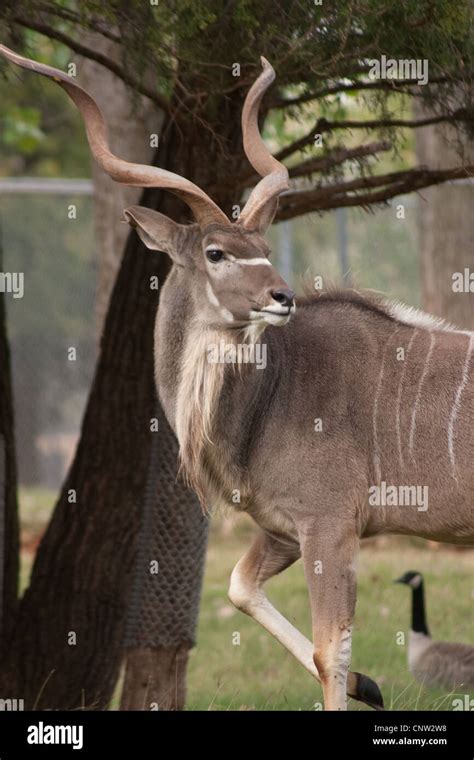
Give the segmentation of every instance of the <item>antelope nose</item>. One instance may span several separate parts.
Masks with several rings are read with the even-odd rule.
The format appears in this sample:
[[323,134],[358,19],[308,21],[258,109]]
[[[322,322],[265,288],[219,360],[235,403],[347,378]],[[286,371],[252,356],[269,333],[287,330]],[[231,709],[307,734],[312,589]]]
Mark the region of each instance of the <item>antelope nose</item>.
[[288,288],[280,288],[271,292],[272,298],[280,304],[289,308],[294,304],[295,293]]

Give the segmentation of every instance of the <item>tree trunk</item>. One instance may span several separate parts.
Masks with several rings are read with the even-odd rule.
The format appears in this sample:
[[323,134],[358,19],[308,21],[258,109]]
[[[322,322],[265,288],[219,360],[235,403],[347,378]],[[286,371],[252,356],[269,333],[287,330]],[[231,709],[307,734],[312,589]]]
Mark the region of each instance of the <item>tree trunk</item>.
[[41,477],[40,468],[40,460],[37,445],[37,438],[41,428],[40,421],[41,397],[40,389],[41,383],[36,373],[31,373],[31,360],[34,338],[26,336],[20,336],[14,344],[13,375],[15,382],[15,393],[16,413],[15,428],[16,428],[18,479],[21,484],[27,486],[38,486]]
[[[150,420],[156,413],[153,374],[153,331],[158,295],[150,286],[150,278],[157,275],[161,285],[169,268],[167,256],[147,252],[134,232],[129,236],[107,315],[99,360],[84,419],[79,446],[51,521],[37,553],[30,585],[22,599],[15,629],[9,644],[9,657],[0,673],[0,693],[4,698],[21,694],[27,708],[73,709],[82,706],[92,709],[106,709],[113,692],[123,655],[124,630],[143,494],[151,448]],[[206,189],[217,176],[223,180],[232,169],[219,144],[191,121],[186,128],[170,126],[158,150],[157,165],[187,175]],[[146,190],[141,203],[181,220],[190,216],[188,209],[176,198],[160,191]],[[235,114],[222,109],[216,130],[226,127],[231,150],[238,152],[236,122],[240,102],[235,102]],[[161,669],[175,682],[177,654],[181,673],[185,657],[177,650],[161,656],[169,664]],[[176,478],[176,469],[167,476],[175,497],[189,504],[190,495]],[[174,448],[176,462],[177,445],[174,437],[160,436],[160,448]],[[191,540],[182,521],[175,526],[176,536]],[[169,694],[176,686],[160,683],[160,692]],[[234,198],[219,199],[227,211]]]
[[[429,312],[446,319],[463,328],[474,329],[474,310],[472,306],[473,292],[458,292],[453,289],[453,274],[463,274],[466,268],[474,274],[474,184],[458,184],[429,188],[423,191],[420,201],[419,222],[419,239],[421,262],[423,301],[424,308]],[[452,128],[433,126],[417,130],[417,153],[419,162],[433,168],[445,168],[459,162],[459,157],[453,147],[455,137]],[[467,163],[474,161],[474,144],[464,137],[465,159]]]
[[[14,431],[13,408],[10,367],[10,354],[7,338],[4,295],[0,293],[0,663],[4,661],[7,654],[6,644],[10,638],[18,602],[19,538]],[[0,271],[2,268],[2,255],[0,238]]]
[[127,665],[120,710],[179,710],[184,707],[186,695],[186,671],[189,649],[187,643],[173,648],[137,648],[129,651],[127,659]]
[[[185,526],[174,539],[178,555],[183,563],[188,541],[198,549],[192,558],[193,577],[181,578],[184,595],[184,608],[191,599],[195,608],[199,603],[206,547],[207,529],[194,498],[190,493],[185,499],[181,489],[176,493],[177,499],[166,500],[166,479],[173,470],[177,452],[172,433],[161,420],[159,436],[153,436],[152,445],[158,447],[157,455],[151,450],[147,478],[151,480],[151,491],[140,506],[142,517],[132,584],[138,601],[129,604],[126,634],[127,657],[121,709],[150,709],[150,703],[162,709],[183,709],[186,691],[186,669],[188,648],[194,644],[195,616],[192,609],[183,609],[182,619],[188,624],[184,628],[174,625],[174,637],[162,636],[174,623],[167,597],[175,591],[161,582],[166,570],[165,566],[160,574],[161,594],[150,586],[148,568],[143,566],[142,556],[163,556],[172,533],[166,513],[170,512],[175,523]],[[148,99],[139,96],[107,69],[88,59],[80,59],[80,82],[100,103],[108,128],[108,137],[113,152],[134,162],[149,164],[153,159],[155,140],[161,138],[163,115]],[[141,190],[114,182],[92,161],[94,185],[94,217],[97,258],[97,281],[96,314],[98,336],[102,331],[111,293],[128,233],[127,225],[118,223],[123,217],[123,209],[139,202]],[[108,39],[89,33],[87,42],[104,55],[120,64],[120,47]],[[180,573],[175,557],[175,561],[167,564],[176,578]],[[154,525],[146,526],[143,514],[146,509]],[[113,92],[113,97],[103,99],[103,92]],[[143,680],[147,685],[144,694],[141,684]],[[164,619],[165,627],[158,624],[159,619]],[[178,512],[181,508],[186,514],[180,517]]]
[[[129,237],[106,321],[101,352],[83,423],[80,443],[50,524],[38,550],[30,585],[22,600],[5,667],[0,673],[0,693],[4,696],[22,694],[27,708],[70,709],[80,707],[105,708],[111,698],[121,663],[125,615],[150,446],[150,422],[155,406],[153,375],[153,329],[158,293],[150,288],[150,277],[157,276],[162,284],[169,266],[167,257],[148,253],[133,232]],[[143,202],[156,208],[164,200],[162,192],[146,191]],[[169,165],[168,156],[159,155],[160,165]]]
[[[163,124],[163,115],[151,101],[137,94],[109,70],[89,59],[79,58],[79,82],[100,104],[108,129],[108,137],[112,152],[132,162],[150,164],[157,148],[152,146],[152,134],[160,135]],[[130,187],[114,181],[92,161],[92,172],[94,183],[94,220],[97,262],[96,318],[98,336],[102,332],[111,294],[128,234],[127,225],[119,223],[123,218],[123,209],[139,202],[141,193],[140,188]],[[83,44],[98,51],[107,58],[121,64],[120,46],[105,37],[86,31]],[[113,93],[113,97],[104,97],[104,93]]]
[[122,695],[121,709],[147,710],[159,708],[178,710],[183,708],[186,692],[185,680],[188,648],[194,646],[207,542],[208,523],[191,492],[177,493],[173,481],[176,471],[177,446],[169,444],[174,438],[161,408],[157,405],[155,416],[158,429],[153,435],[148,468],[147,481],[141,511],[141,522],[128,606],[124,641],[127,652],[125,679]]

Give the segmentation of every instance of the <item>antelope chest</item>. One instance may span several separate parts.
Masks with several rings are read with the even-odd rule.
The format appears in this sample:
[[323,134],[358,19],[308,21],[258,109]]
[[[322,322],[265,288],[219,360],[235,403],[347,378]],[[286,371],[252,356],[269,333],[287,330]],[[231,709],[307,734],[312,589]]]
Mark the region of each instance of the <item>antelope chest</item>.
[[[221,455],[221,450],[219,446],[208,444],[204,448],[202,467],[199,473],[200,482],[202,486],[202,500],[212,509],[225,508],[248,514],[261,529],[270,534],[298,542],[298,537],[293,521],[284,507],[276,502],[270,496],[266,499],[260,488],[235,467]],[[199,489],[195,487],[199,494]]]

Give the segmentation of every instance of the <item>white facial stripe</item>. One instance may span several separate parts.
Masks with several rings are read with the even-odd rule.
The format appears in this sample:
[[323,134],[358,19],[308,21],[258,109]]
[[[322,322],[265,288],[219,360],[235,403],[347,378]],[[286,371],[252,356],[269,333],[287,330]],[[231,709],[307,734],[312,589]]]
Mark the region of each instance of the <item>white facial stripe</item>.
[[215,294],[209,281],[207,281],[206,284],[206,293],[208,298],[210,302],[213,306],[220,307],[220,304]]
[[206,292],[210,303],[214,306],[218,308],[224,320],[228,322],[233,322],[234,318],[231,312],[227,309],[221,305],[216,296],[209,281],[206,281]]
[[[256,257],[248,259],[241,259],[237,257],[230,253],[226,252],[225,257],[229,262],[235,263],[239,265],[244,265],[255,266],[262,265],[271,266],[270,262],[265,256],[260,257]],[[210,244],[206,247],[206,251],[213,250],[222,250],[215,244]]]
[[254,266],[261,265],[272,266],[270,261],[263,257],[262,258],[244,259],[238,260],[236,263],[243,265],[247,265]]
[[244,265],[253,266],[264,265],[271,266],[270,261],[264,257],[259,257],[248,259],[238,259],[230,254],[226,254],[227,258],[238,265]]
[[231,312],[226,308],[221,306],[220,311],[221,315],[225,321],[229,322],[233,322],[234,318]]

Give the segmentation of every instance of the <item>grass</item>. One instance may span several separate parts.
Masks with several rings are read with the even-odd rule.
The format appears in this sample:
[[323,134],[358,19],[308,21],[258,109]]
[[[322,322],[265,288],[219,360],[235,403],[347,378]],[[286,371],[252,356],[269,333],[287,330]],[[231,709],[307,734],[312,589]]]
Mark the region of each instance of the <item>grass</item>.
[[[400,645],[400,632],[408,634],[411,592],[405,587],[396,585],[391,581],[407,570],[416,569],[426,574],[428,617],[434,638],[473,643],[473,553],[449,548],[428,549],[424,543],[397,538],[383,538],[366,544],[360,553],[358,597],[351,668],[374,678],[382,690],[387,708],[409,710],[452,709],[453,695],[438,689],[427,689],[414,682],[407,669],[406,646]],[[231,569],[251,542],[251,529],[240,519],[235,530],[225,537],[220,530],[213,530],[208,556],[198,636],[198,647],[192,652],[189,672],[188,709],[320,710],[322,690],[295,660],[254,621],[234,609],[227,599],[227,588]],[[310,615],[308,597],[300,561],[267,584],[268,596],[279,610],[306,635],[310,636]],[[350,709],[367,709],[362,704],[350,700]],[[236,634],[240,635],[240,644],[235,644]]]
[[54,491],[40,487],[28,488],[20,487],[19,492],[19,503],[21,538],[20,569],[20,594],[27,587],[29,578],[35,554],[42,534],[52,513],[57,495]]
[[[474,563],[472,552],[437,545],[429,546],[424,542],[411,539],[384,537],[364,544],[360,554],[358,595],[351,669],[367,674],[377,682],[382,690],[387,708],[401,710],[452,710],[454,699],[465,694],[447,694],[444,690],[424,688],[412,680],[407,667],[406,646],[399,642],[409,629],[410,593],[406,587],[393,584],[392,580],[407,570],[419,570],[425,574],[428,619],[433,638],[474,643],[473,585]],[[240,516],[229,527],[229,520],[215,519],[211,533],[198,634],[198,645],[191,653],[188,683],[188,710],[319,710],[322,702],[322,690],[306,671],[268,634],[256,623],[233,608],[227,598],[227,590],[231,569],[250,544],[254,529],[249,519]],[[267,584],[268,595],[278,609],[306,635],[310,637],[310,615],[308,598],[301,563],[299,562]],[[22,489],[20,496],[23,544],[22,559],[22,587],[26,585],[35,548],[54,501],[54,493],[42,490]],[[369,709],[350,699],[350,710]]]

